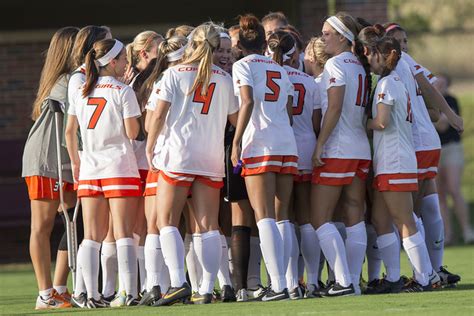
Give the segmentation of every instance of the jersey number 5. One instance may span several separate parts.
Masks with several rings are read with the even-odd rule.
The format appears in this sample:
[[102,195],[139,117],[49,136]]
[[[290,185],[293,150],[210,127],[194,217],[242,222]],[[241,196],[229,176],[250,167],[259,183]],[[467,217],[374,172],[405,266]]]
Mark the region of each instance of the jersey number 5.
[[293,107],[293,115],[301,115],[303,111],[304,102],[305,98],[306,90],[304,85],[299,83],[295,83],[294,86],[295,91],[298,92],[297,106],[295,107]]
[[89,97],[87,101],[87,105],[96,106],[88,125],[88,129],[95,129],[95,128],[107,102],[105,98],[101,97]]
[[194,93],[193,99],[192,101],[196,103],[202,103],[202,107],[201,114],[207,115],[209,111],[211,102],[212,102],[213,94],[215,89],[216,83],[210,83],[208,88],[207,95],[202,95],[202,85],[200,84],[196,89]]
[[278,100],[280,92],[280,86],[273,80],[277,79],[281,79],[281,73],[277,71],[266,71],[266,85],[271,91],[271,93],[265,93],[264,101],[274,102]]

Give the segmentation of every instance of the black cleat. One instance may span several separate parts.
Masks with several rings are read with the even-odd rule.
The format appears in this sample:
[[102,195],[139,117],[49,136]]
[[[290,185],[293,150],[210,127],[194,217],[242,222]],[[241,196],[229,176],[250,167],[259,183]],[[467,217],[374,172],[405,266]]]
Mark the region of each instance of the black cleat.
[[414,293],[427,291],[431,291],[431,284],[429,284],[426,286],[421,286],[416,280],[412,279],[411,279],[406,283],[405,283],[401,290],[402,293]]
[[89,298],[87,301],[86,306],[87,308],[92,309],[100,308],[104,308],[108,307],[108,304],[101,298],[98,300],[93,299],[95,298]]
[[457,283],[461,280],[461,277],[448,271],[445,266],[442,266],[438,272],[437,273],[441,279],[441,283],[443,287],[455,287]]
[[393,282],[389,281],[384,278],[385,279],[380,279],[377,284],[373,284],[369,287],[367,287],[366,292],[365,290],[364,294],[382,294],[399,293],[404,285],[402,280],[400,279],[397,281]]
[[264,286],[259,284],[257,287],[258,288],[250,289],[252,288],[247,289],[247,296],[249,301],[261,301],[262,299],[262,298],[268,290],[269,288],[264,287]]
[[197,292],[192,295],[190,300],[191,304],[208,304],[212,303],[213,296],[211,293],[207,293],[203,295],[199,294],[199,292]]
[[229,285],[224,285],[221,290],[221,301],[224,302],[234,302],[236,301],[236,297],[234,289]]
[[102,295],[102,299],[109,307],[110,305],[110,304],[115,297],[116,297],[116,293],[115,293],[110,296],[106,297]]
[[346,296],[350,296],[355,295],[355,291],[353,286],[351,283],[349,286],[345,287],[336,282],[334,284],[330,285],[325,289],[321,292],[321,296],[324,297],[331,297]]
[[71,296],[71,304],[73,307],[80,308],[86,308],[87,302],[87,294],[85,293],[80,293],[80,294],[76,296],[74,295]]
[[161,289],[159,285],[155,286],[153,286],[151,290],[144,293],[139,303],[139,305],[146,306],[151,306],[161,298]]
[[261,300],[264,301],[274,301],[285,300],[289,299],[289,294],[287,289],[286,288],[283,291],[279,292],[275,292],[274,290],[270,289],[265,293]]
[[191,295],[191,290],[188,284],[186,283],[182,283],[184,284],[180,287],[170,287],[165,295],[164,295],[157,301],[152,305],[155,306],[167,306],[172,305],[179,302],[185,302]]
[[125,302],[125,306],[135,306],[139,305],[139,301],[140,302],[138,298],[136,298],[131,295],[127,295],[126,298]]
[[295,300],[302,299],[304,297],[303,294],[304,292],[302,291],[300,286],[297,287],[293,289],[294,290],[289,291],[289,297],[291,300]]

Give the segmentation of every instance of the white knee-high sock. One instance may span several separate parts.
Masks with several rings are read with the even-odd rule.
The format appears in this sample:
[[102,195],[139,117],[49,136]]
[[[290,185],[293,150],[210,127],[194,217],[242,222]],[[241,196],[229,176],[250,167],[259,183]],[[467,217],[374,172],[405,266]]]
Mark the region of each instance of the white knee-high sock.
[[81,253],[79,256],[82,260],[81,264],[84,280],[87,290],[87,296],[94,299],[99,300],[100,296],[98,289],[99,260],[101,243],[91,240],[84,239],[82,242],[82,245],[80,249]]
[[377,241],[378,248],[381,256],[383,260],[386,272],[386,279],[391,282],[397,282],[400,278],[400,246],[396,234],[394,232],[378,236]]
[[419,231],[423,239],[425,239],[425,230],[422,219],[419,217],[414,213],[413,214],[413,215],[418,233]]
[[230,285],[232,288],[232,282],[230,277],[229,264],[230,260],[229,259],[229,251],[226,236],[222,235],[220,235],[221,244],[222,250],[220,265],[219,270],[217,275],[219,283],[221,290],[224,285]]
[[148,234],[145,240],[144,251],[146,274],[146,290],[149,291],[155,286],[159,285],[160,279],[160,274],[165,266],[162,252],[161,248],[160,237],[158,234]]
[[199,286],[201,282],[202,268],[197,259],[194,247],[194,236],[198,237],[199,234],[190,235],[192,234],[186,234],[184,242],[186,266],[191,285],[192,291],[196,293],[199,289]]
[[325,223],[316,230],[317,235],[320,242],[320,246],[334,273],[336,282],[345,287],[349,286],[351,283],[351,276],[347,262],[345,246],[340,234],[333,223]]
[[283,241],[274,219],[270,218],[265,218],[258,221],[257,225],[259,230],[261,251],[264,259],[267,270],[270,275],[272,289],[276,292],[281,292],[287,287],[286,283],[284,265],[284,256]]
[[170,276],[168,268],[165,263],[164,265],[163,263],[163,267],[161,272],[160,275],[159,283],[160,287],[162,293],[166,293],[168,290],[170,286]]
[[220,234],[218,230],[214,230],[203,233],[197,238],[193,240],[197,257],[202,267],[203,272],[202,275],[202,281],[199,290],[199,294],[203,295],[213,293],[214,283],[220,266],[222,255],[222,246]]
[[367,237],[365,225],[365,221],[362,221],[357,224],[346,228],[347,237],[345,242],[347,259],[348,264],[352,282],[355,288],[359,286],[360,277],[367,247]]
[[429,283],[429,276],[433,269],[430,262],[428,253],[425,242],[420,232],[418,232],[408,237],[403,238],[403,246],[409,258],[411,263],[415,270],[415,278],[423,287]]
[[116,284],[118,269],[117,253],[116,242],[102,242],[101,255],[102,281],[102,295],[105,297],[109,297],[115,293]]
[[319,265],[320,253],[321,251],[316,233],[312,225],[310,224],[306,224],[301,226],[300,225],[301,243],[301,251],[303,258],[305,262],[305,266],[307,274],[307,283],[309,284],[318,285]]
[[87,288],[86,288],[83,276],[81,263],[83,262],[82,258],[78,255],[83,252],[78,251],[82,248],[81,247],[82,243],[78,248],[77,259],[76,276],[74,292],[74,295],[77,296],[82,293],[87,293]]
[[298,277],[298,265],[299,253],[300,253],[296,234],[294,224],[290,223],[291,231],[290,235],[291,241],[291,251],[289,259],[289,263],[285,274],[288,290],[292,290],[299,286]]
[[116,241],[117,247],[117,256],[119,269],[119,273],[123,279],[123,284],[125,292],[135,298],[138,297],[138,268],[137,266],[138,264],[136,252],[136,243],[133,238],[121,238]]
[[380,279],[380,275],[382,259],[380,252],[380,249],[377,244],[377,235],[375,229],[371,224],[366,225],[367,235],[367,247],[366,254],[367,258],[368,280],[369,282],[376,279]]
[[262,283],[261,280],[261,257],[260,238],[252,236],[250,238],[250,251],[248,271],[247,281],[247,285],[249,289],[253,289]]
[[169,270],[171,282],[171,287],[181,287],[186,281],[184,269],[184,246],[183,241],[181,237],[177,228],[173,226],[164,226],[160,231],[160,241],[165,262]]
[[423,197],[421,209],[422,218],[425,230],[425,240],[430,258],[433,268],[438,272],[443,265],[444,247],[444,223],[441,215],[439,203],[439,198],[437,193]]
[[289,263],[290,257],[292,250],[291,226],[291,223],[287,220],[284,220],[276,222],[279,233],[283,242],[283,267],[284,271],[286,271]]

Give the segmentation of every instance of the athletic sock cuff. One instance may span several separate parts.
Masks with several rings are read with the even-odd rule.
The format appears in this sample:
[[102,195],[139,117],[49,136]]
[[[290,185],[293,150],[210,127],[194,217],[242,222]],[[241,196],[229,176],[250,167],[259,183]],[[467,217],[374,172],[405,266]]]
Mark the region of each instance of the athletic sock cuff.
[[176,232],[180,233],[179,232],[177,228],[178,227],[170,226],[166,226],[160,229],[160,234],[161,236],[166,234],[170,234]]
[[299,226],[300,231],[314,231],[314,227],[309,223],[307,224],[306,224]]
[[275,219],[271,218],[264,218],[260,220],[256,223],[259,230],[261,229],[262,225],[267,225],[267,223],[275,223]]
[[408,250],[409,249],[416,247],[421,244],[425,242],[420,233],[421,232],[418,232],[408,237],[403,238],[403,242],[404,248]]
[[135,246],[136,244],[135,240],[132,238],[121,238],[116,241],[117,247],[128,246]]
[[[204,240],[215,237],[218,237],[220,240],[220,232],[217,230],[213,230],[201,234],[201,239]],[[224,237],[225,239],[225,236]]]
[[84,247],[90,247],[99,250],[101,247],[101,243],[92,240],[86,239],[84,239],[81,244]]
[[241,232],[250,234],[251,232],[251,227],[246,226],[242,226],[238,225],[239,226],[232,226],[232,233],[234,233]]
[[398,240],[396,235],[393,231],[392,233],[390,233],[378,236],[376,242],[379,249],[381,249],[398,242]]
[[355,233],[360,231],[364,231],[365,233],[366,229],[365,226],[365,222],[363,221],[360,222],[352,226],[346,227],[346,233],[348,234]]

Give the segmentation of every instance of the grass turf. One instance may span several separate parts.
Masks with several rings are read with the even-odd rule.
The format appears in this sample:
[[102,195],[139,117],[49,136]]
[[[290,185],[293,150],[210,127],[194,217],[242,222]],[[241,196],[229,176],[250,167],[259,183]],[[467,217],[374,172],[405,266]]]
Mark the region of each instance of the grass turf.
[[[34,275],[30,265],[9,265],[0,267],[0,314],[4,315],[47,314],[53,314],[137,315],[196,315],[200,314],[213,315],[313,315],[340,314],[351,315],[355,314],[366,315],[403,315],[413,312],[424,315],[474,315],[474,246],[447,247],[445,254],[445,262],[453,272],[459,273],[463,278],[457,288],[438,290],[426,293],[368,296],[325,299],[311,299],[266,303],[261,302],[245,303],[218,303],[209,305],[193,306],[178,305],[158,308],[148,307],[132,307],[116,309],[87,310],[73,309],[66,309],[55,311],[33,311],[37,292]],[[402,273],[409,276],[410,272],[406,256],[402,252]]]

